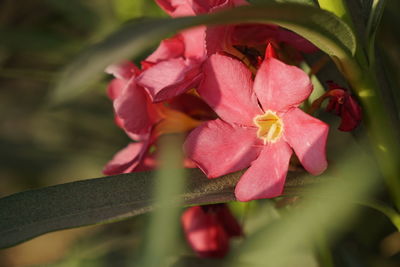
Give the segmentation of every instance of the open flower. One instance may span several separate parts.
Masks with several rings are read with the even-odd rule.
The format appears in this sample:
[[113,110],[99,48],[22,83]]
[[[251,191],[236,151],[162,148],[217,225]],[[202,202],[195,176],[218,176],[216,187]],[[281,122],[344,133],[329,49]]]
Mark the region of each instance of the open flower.
[[144,89],[136,83],[136,77],[142,72],[134,64],[128,61],[111,65],[106,68],[107,73],[114,75],[115,79],[111,81],[107,89],[109,98],[113,101],[114,110],[117,124],[127,132],[127,134],[140,135],[146,135],[150,132],[153,125],[161,119],[158,106],[152,103],[148,95]]
[[[115,120],[118,126],[122,128],[133,141],[115,155],[112,160],[107,163],[102,172],[107,175],[112,175],[152,169],[157,166],[156,156],[157,152],[155,148],[158,137],[164,134],[185,133],[199,125],[203,121],[213,117],[214,113],[210,109],[199,97],[193,95],[185,94],[169,99],[168,102],[158,103],[153,103],[145,89],[137,84],[135,78],[142,72],[132,63],[127,61],[122,63],[109,66],[105,71],[115,76],[107,88],[109,97],[113,102],[115,116]],[[193,163],[185,158],[183,166],[188,167],[193,167]]]
[[[153,102],[160,102],[176,96],[198,86],[202,78],[201,65],[206,58],[206,46],[205,42],[206,26],[199,26],[181,32],[174,37],[163,41],[154,53],[147,58],[143,63],[148,67],[137,79],[137,83],[147,90]],[[219,10],[245,4],[245,0],[215,0],[211,1],[197,0],[157,0],[158,5],[172,17],[189,16],[193,16],[205,13],[210,13]]]
[[[241,25],[217,26],[208,27],[200,26],[183,31],[171,38],[162,41],[156,51],[143,62],[146,67],[136,80],[138,84],[147,90],[152,102],[160,102],[176,96],[198,86],[202,78],[201,66],[208,56],[223,51],[231,54],[242,60],[247,60],[249,66],[253,58],[247,59],[249,53],[242,52],[240,48],[252,47],[251,51],[257,52],[258,48],[269,41],[288,44],[296,49],[305,52],[313,52],[318,49],[308,41],[292,32],[275,25],[255,24],[245,24]],[[156,0],[159,6],[172,17],[193,16],[249,4],[244,0]]]
[[210,57],[203,66],[204,76],[198,92],[215,111],[221,119],[205,122],[190,133],[184,145],[187,154],[209,178],[214,178],[249,167],[243,175],[235,188],[236,198],[241,201],[247,201],[255,199],[276,197],[282,194],[284,184],[291,155],[293,149],[305,169],[312,174],[317,175],[323,172],[327,166],[325,151],[326,142],[328,131],[328,125],[301,111],[297,106],[309,96],[312,90],[312,85],[307,74],[297,67],[287,65],[277,59],[269,57],[265,58],[253,82],[250,70],[241,62],[227,56],[217,54]]
[[183,93],[192,88],[196,87],[200,81],[202,75],[200,71],[201,64],[204,60],[205,52],[204,39],[205,29],[203,25],[201,28],[196,28],[187,30],[170,39],[163,40],[155,52],[145,59],[143,63],[145,70],[137,77],[136,82],[146,90],[153,102],[161,102]]
[[229,239],[233,237],[243,236],[242,230],[236,219],[234,218],[226,204],[215,204],[213,205],[197,206],[188,208],[182,216],[181,220],[186,238],[189,244],[199,257],[208,258],[219,258],[225,256],[229,249]]
[[241,47],[251,48],[255,51],[261,47],[265,47],[265,43],[273,43],[277,46],[288,46],[292,48],[296,58],[302,58],[299,53],[301,52],[306,53],[312,53],[318,51],[317,47],[307,40],[293,32],[276,25],[268,24],[240,24],[236,25],[229,25],[208,27],[206,33],[206,45],[208,54],[213,54],[220,51],[224,51],[229,53],[236,54],[234,50]]

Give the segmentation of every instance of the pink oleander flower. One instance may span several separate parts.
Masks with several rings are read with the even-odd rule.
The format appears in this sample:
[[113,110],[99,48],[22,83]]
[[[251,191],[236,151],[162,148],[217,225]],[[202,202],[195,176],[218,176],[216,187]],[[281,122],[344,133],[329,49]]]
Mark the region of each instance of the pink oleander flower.
[[[209,55],[222,51],[227,52],[240,58],[237,54],[237,49],[246,56],[249,54],[240,50],[246,50],[251,53],[258,53],[262,52],[261,49],[265,49],[265,44],[269,43],[273,43],[277,46],[287,46],[292,48],[293,56],[295,60],[302,59],[300,52],[307,53],[312,53],[318,51],[318,48],[307,40],[293,32],[276,25],[266,24],[241,24],[237,25],[232,25],[208,27],[206,33],[206,44],[208,56]],[[284,49],[280,49],[281,52]]]
[[329,82],[328,85],[330,89],[326,94],[329,98],[329,102],[326,108],[326,111],[335,113],[336,115],[341,117],[341,123],[338,129],[342,131],[351,131],[358,127],[362,119],[362,112],[361,108],[354,97],[345,89],[336,84],[332,82]]
[[216,10],[218,10],[232,7],[244,5],[249,4],[244,0],[156,0],[157,4],[167,13],[172,17],[192,16],[214,12]]
[[214,178],[249,167],[240,179],[235,189],[235,195],[238,200],[245,201],[263,198],[271,198],[281,195],[293,149],[305,169],[312,174],[317,175],[323,172],[327,166],[325,151],[328,129],[328,125],[303,112],[297,106],[310,96],[312,85],[307,74],[297,67],[287,65],[277,59],[266,56],[253,81],[251,72],[242,62],[230,57],[216,54],[210,57],[203,65],[204,77],[198,91],[201,96],[218,115],[221,119],[205,122],[190,133],[185,142],[184,147],[188,155],[209,178]]
[[[134,141],[117,153],[111,161],[106,164],[103,173],[107,175],[112,175],[152,169],[157,166],[156,155],[156,142],[159,136],[164,134],[179,133],[184,133],[196,127],[203,121],[207,119],[213,118],[213,112],[200,98],[192,95],[184,94],[162,103],[153,103],[144,88],[138,85],[135,79],[141,72],[132,62],[124,62],[122,63],[109,66],[105,71],[115,76],[107,88],[109,97],[113,102],[116,123],[123,129],[130,138]],[[185,159],[184,166],[189,167],[193,167],[192,161]]]
[[106,175],[115,175],[125,173],[129,173],[137,171],[147,170],[151,169],[155,167],[155,161],[154,157],[149,150],[151,146],[155,141],[148,136],[146,137],[142,137],[141,141],[131,142],[124,148],[118,152],[114,155],[113,159],[108,162],[103,169],[103,173]]
[[329,80],[328,84],[329,90],[325,92],[322,96],[318,98],[313,102],[311,107],[309,113],[313,113],[320,108],[323,102],[327,99],[329,100],[326,110],[327,112],[331,112],[336,115],[341,117],[341,122],[338,129],[342,131],[351,131],[358,127],[361,122],[362,118],[362,111],[360,106],[355,98],[349,93],[347,89],[341,87],[335,83]]
[[[275,25],[250,24],[236,25],[211,27],[201,26],[186,30],[169,39],[164,40],[153,54],[148,57],[142,64],[146,67],[136,80],[138,84],[147,90],[152,101],[157,102],[163,101],[176,96],[198,86],[202,78],[201,65],[209,55],[222,51],[227,52],[241,59],[248,54],[239,51],[236,46],[261,46],[270,41],[281,43],[286,43],[303,52],[313,52],[318,49],[308,41],[292,32]],[[156,0],[159,6],[172,17],[191,16],[218,11],[248,4],[245,0]]]
[[133,63],[126,61],[122,63],[111,65],[106,68],[106,72],[113,75],[115,77],[109,84],[107,89],[109,98],[113,101],[114,111],[117,124],[129,134],[138,135],[146,135],[150,132],[153,125],[159,121],[161,117],[159,109],[159,105],[153,104],[143,87],[139,86],[136,81],[137,76],[142,72]]
[[[163,41],[154,53],[147,58],[144,63],[148,68],[140,74],[136,82],[147,90],[153,102],[160,102],[176,96],[185,92],[190,89],[197,87],[202,78],[201,67],[202,62],[206,59],[206,49],[205,40],[206,26],[200,26],[183,31],[174,37]],[[189,16],[193,16],[235,6],[245,4],[244,0],[214,0],[210,1],[202,0],[157,0],[158,5],[172,17]]]
[[196,206],[188,208],[183,214],[181,220],[186,238],[191,247],[199,257],[206,258],[220,258],[225,256],[229,250],[229,240],[233,237],[238,237],[243,235],[242,229],[230,211],[226,204],[213,204],[215,205]]
[[[150,134],[147,138],[142,136],[140,141],[133,139],[134,142],[129,143],[126,147],[117,152],[111,160],[107,163],[103,169],[103,173],[106,175],[115,175],[124,173],[128,173],[152,170],[159,166],[158,157],[158,147],[156,143],[157,139],[154,134]],[[182,162],[182,166],[186,168],[195,168],[196,166],[191,160],[185,157]]]
[[183,93],[192,88],[196,87],[200,81],[202,75],[200,68],[205,56],[205,49],[202,41],[204,38],[204,28],[197,28],[187,30],[170,39],[163,40],[155,52],[147,58],[143,63],[147,68],[140,74],[136,80],[139,85],[146,89],[153,102],[161,102]]

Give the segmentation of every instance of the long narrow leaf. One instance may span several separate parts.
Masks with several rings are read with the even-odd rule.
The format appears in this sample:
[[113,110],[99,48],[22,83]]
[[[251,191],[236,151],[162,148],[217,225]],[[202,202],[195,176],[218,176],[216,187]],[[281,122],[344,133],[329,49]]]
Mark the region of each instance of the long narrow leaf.
[[[12,246],[42,234],[58,230],[93,224],[110,222],[130,217],[150,211],[153,207],[154,199],[151,194],[155,181],[154,172],[142,172],[85,180],[18,193],[0,199],[0,248]],[[225,202],[235,200],[233,192],[234,187],[242,173],[240,172],[224,176],[220,178],[210,180],[205,178],[201,171],[194,169],[189,171],[183,195],[177,196],[176,203],[183,199],[187,205],[199,205],[209,203]],[[309,178],[303,177],[298,173],[290,173],[286,184],[285,193],[290,194],[300,193],[307,185],[320,181],[315,177]]]
[[369,60],[372,65],[374,64],[375,56],[375,40],[377,31],[381,20],[386,2],[385,0],[373,0],[373,1],[368,21],[366,33],[367,35],[367,42],[368,54]]
[[52,102],[56,104],[71,99],[87,89],[87,86],[97,80],[107,65],[124,59],[135,58],[162,39],[180,30],[197,25],[208,24],[206,25],[237,23],[273,23],[294,31],[308,39],[325,52],[340,61],[347,62],[355,52],[356,44],[354,33],[344,22],[331,13],[312,6],[290,3],[266,3],[268,4],[245,6],[208,15],[170,19],[156,19],[139,22],[126,26],[102,42],[90,48],[74,61],[64,72],[61,79],[51,97]]

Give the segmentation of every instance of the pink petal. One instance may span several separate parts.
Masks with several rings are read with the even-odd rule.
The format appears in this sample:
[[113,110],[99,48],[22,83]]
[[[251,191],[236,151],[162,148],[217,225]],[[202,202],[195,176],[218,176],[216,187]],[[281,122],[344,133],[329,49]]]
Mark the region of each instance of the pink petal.
[[281,28],[278,32],[277,41],[280,42],[286,43],[290,45],[297,50],[306,53],[313,53],[319,50],[317,47],[306,39],[300,36],[295,33],[285,29]]
[[277,59],[271,58],[266,58],[259,69],[255,78],[254,87],[255,92],[264,110],[280,111],[284,111],[292,107],[296,107],[310,95],[312,91],[312,84],[307,74],[300,69],[294,66],[287,65]]
[[246,5],[250,4],[245,0],[233,0],[234,6],[239,6]]
[[342,105],[341,114],[340,114],[342,119],[341,123],[338,129],[342,131],[351,131],[358,127],[362,119],[362,112],[361,108],[354,97],[348,94],[347,94]]
[[201,26],[193,28],[181,32],[181,35],[183,39],[185,52],[184,50],[184,56],[187,58],[191,58],[195,59],[202,60],[205,54],[205,41],[206,27],[204,26]]
[[230,210],[227,204],[217,204],[218,206],[217,213],[218,219],[221,224],[225,230],[229,237],[243,236],[243,232],[241,226],[237,220],[233,215]]
[[116,99],[121,93],[123,88],[126,86],[127,82],[126,80],[120,79],[113,79],[108,85],[107,89],[107,93],[108,97],[112,100]]
[[188,158],[185,157],[183,160],[183,167],[186,168],[197,168],[197,167],[195,163],[196,162],[194,162]]
[[218,118],[215,113],[199,96],[187,93],[178,96],[168,101],[169,107],[178,111],[182,112],[186,114],[194,119],[201,120],[210,120]]
[[156,102],[163,101],[178,95],[195,86],[199,81],[201,77],[199,62],[191,60],[185,60],[182,58],[177,58],[160,62],[142,73],[137,79],[137,83],[144,87],[148,92],[153,101]]
[[234,26],[230,25],[225,25],[223,26],[211,26],[207,27],[206,32],[205,40],[206,44],[206,49],[207,55],[211,55],[222,51],[229,52],[229,50],[232,46],[232,35],[234,28]]
[[238,45],[256,46],[257,45],[266,44],[270,40],[275,40],[278,33],[279,27],[275,25],[259,24],[243,24],[241,25],[236,25],[232,33],[232,40],[233,44]]
[[161,61],[179,57],[183,55],[184,51],[184,44],[181,35],[177,35],[177,36],[161,41],[160,45],[159,46],[150,56],[146,58],[146,62],[157,63]]
[[122,120],[124,127],[127,131],[137,134],[142,134],[148,132],[153,124],[155,123],[156,117],[156,111],[145,92],[143,88],[139,86],[137,86],[133,78],[126,84],[120,95],[115,99],[114,103],[114,107],[116,115]]
[[135,143],[131,143],[126,147],[118,152],[113,158],[112,160],[107,163],[102,172],[106,175],[115,175],[123,173],[127,173],[136,167],[139,163],[144,150],[148,148],[147,147],[146,142],[139,142]]
[[277,197],[282,194],[291,155],[292,155],[292,151],[289,146],[283,139],[275,143],[267,144],[261,152],[258,158],[253,162],[249,168],[240,179],[235,189],[235,196],[240,201],[248,201],[257,199]]
[[261,149],[260,143],[256,137],[256,129],[231,125],[221,120],[217,120],[205,122],[190,133],[187,138],[184,144],[186,155],[195,162],[198,166],[209,178],[213,178],[243,169],[249,166],[252,161],[257,157]]
[[226,56],[215,54],[210,57],[203,65],[204,76],[202,82],[199,87],[198,92],[214,111],[224,120],[228,122],[233,122],[244,125],[253,125],[253,118],[257,115],[263,113],[258,105],[257,100],[252,88],[253,85],[251,72],[244,64],[237,60]]
[[329,128],[327,124],[305,113],[298,108],[294,108],[286,113],[282,118],[284,125],[284,136],[288,143],[294,150],[304,168],[313,175],[317,175],[323,172],[327,168],[326,151],[326,144]]
[[129,80],[133,75],[137,75],[140,71],[133,63],[128,61],[124,61],[124,62],[117,64],[113,64],[107,67],[105,71],[106,73],[114,75],[116,78],[124,80]]
[[247,4],[244,0],[191,0],[193,9],[196,14],[196,15],[208,13],[213,13],[219,10],[229,8],[236,6]]
[[126,133],[132,140],[137,141],[143,141],[148,140],[149,144],[154,143],[154,142],[156,139],[153,132],[149,132],[138,134],[133,133],[131,132],[127,132],[126,130]]
[[226,7],[230,5],[230,1],[232,0],[193,0],[193,6],[196,13],[197,14],[199,14],[210,13],[213,9],[221,7]]
[[193,7],[189,0],[156,0],[157,4],[167,13],[171,16],[173,17],[190,16],[194,16],[195,14]]
[[223,257],[228,252],[229,246],[229,239],[228,235],[224,230],[222,226],[219,222],[215,214],[206,212],[199,206],[195,206],[187,209],[183,214],[181,220],[183,228],[187,241],[198,256],[207,258],[208,257]]
[[341,131],[346,131],[348,132],[353,130],[359,125],[360,121],[355,118],[348,110],[344,109],[343,109],[341,113],[341,122],[338,128]]
[[265,53],[265,57],[270,58],[274,58],[278,59],[278,56],[272,44],[270,43],[268,43],[267,46]]
[[222,8],[237,6],[249,4],[244,0],[156,0],[157,4],[167,13],[173,17],[188,16],[192,16],[200,14],[209,13]]
[[134,171],[137,172],[148,171],[153,170],[158,167],[158,162],[156,157],[154,154],[150,154],[146,153],[142,158],[138,165],[134,168]]

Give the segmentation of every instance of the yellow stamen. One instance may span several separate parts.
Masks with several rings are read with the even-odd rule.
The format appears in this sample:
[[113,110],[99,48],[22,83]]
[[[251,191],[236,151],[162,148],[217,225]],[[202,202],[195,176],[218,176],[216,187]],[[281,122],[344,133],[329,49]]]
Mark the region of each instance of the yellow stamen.
[[264,144],[269,143],[273,143],[277,141],[281,136],[283,131],[283,123],[280,117],[274,112],[270,110],[268,110],[265,114],[256,116],[253,121],[256,126],[258,127],[257,136],[258,137],[263,140]]

